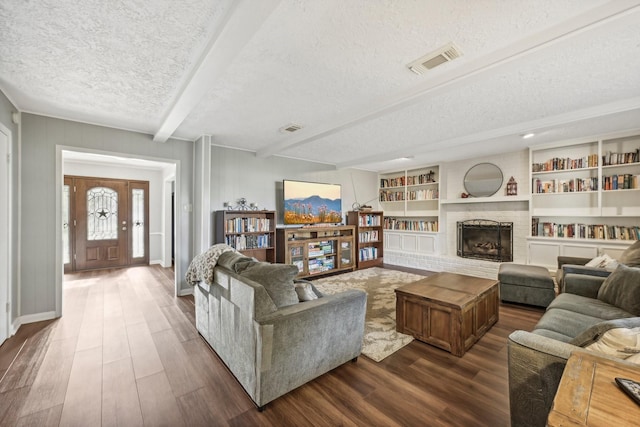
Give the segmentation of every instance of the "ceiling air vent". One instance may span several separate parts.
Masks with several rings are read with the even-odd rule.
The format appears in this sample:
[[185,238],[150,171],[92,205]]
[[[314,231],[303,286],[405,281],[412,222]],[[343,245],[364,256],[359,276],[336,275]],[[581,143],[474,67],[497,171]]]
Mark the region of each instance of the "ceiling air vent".
[[286,132],[290,133],[295,132],[303,128],[302,127],[302,126],[298,124],[292,123],[290,124],[283,126],[285,127],[280,128],[280,132]]
[[427,71],[461,56],[462,53],[453,42],[452,42],[408,64],[407,67],[416,74],[421,74]]

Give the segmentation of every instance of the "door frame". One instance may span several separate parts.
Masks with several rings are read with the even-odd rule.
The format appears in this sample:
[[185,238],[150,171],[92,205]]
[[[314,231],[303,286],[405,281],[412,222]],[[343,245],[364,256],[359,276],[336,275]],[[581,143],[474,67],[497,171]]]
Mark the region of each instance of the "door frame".
[[[176,200],[182,200],[181,183],[181,160],[117,152],[62,145],[56,145],[55,168],[55,231],[56,239],[55,262],[55,317],[61,317],[63,307],[63,281],[64,277],[62,251],[62,192],[64,176],[64,169],[63,162],[64,152],[88,153],[121,158],[149,160],[173,165],[175,169]],[[180,295],[180,278],[184,275],[180,261],[184,250],[188,251],[188,248],[181,248],[183,221],[180,215],[176,212],[175,248],[176,258],[174,285],[174,295]]]
[[[69,235],[70,259],[70,266],[65,268],[65,273],[85,271],[92,269],[78,269],[76,262],[78,240],[76,221],[84,227],[84,222],[78,219],[78,215],[84,214],[78,211],[76,204],[78,201],[76,188],[77,184],[76,180],[81,180],[126,183],[126,226],[129,230],[126,241],[126,264],[118,267],[129,267],[139,265],[148,265],[150,260],[149,233],[149,202],[150,198],[149,189],[150,186],[149,181],[145,181],[133,179],[123,179],[88,176],[67,175],[65,174],[63,178],[64,185],[68,185],[66,180],[69,180],[71,185],[69,197],[70,219],[74,224],[70,229]],[[136,258],[133,257],[133,237],[132,233],[133,229],[132,213],[133,205],[132,201],[133,189],[143,189],[145,192],[144,214],[145,220],[145,229],[144,240],[145,256]]]
[[12,151],[12,132],[4,124],[0,123],[0,131],[7,136],[6,147],[7,159],[0,159],[6,165],[7,203],[6,207],[7,221],[6,262],[6,276],[2,278],[6,280],[7,287],[6,292],[0,288],[0,290],[6,297],[7,309],[0,307],[0,314],[6,322],[5,327],[0,338],[0,344],[12,335],[12,324],[11,320],[14,309],[12,301],[12,285],[13,273],[12,271],[13,259],[11,247],[14,240],[14,234],[12,224],[13,214],[13,186],[12,167],[15,160]]

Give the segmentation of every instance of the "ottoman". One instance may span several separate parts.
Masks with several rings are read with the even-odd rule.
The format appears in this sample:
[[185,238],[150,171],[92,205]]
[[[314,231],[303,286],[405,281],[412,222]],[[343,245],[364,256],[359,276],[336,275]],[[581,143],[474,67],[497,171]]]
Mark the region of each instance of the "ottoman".
[[547,269],[543,267],[538,266],[509,263],[502,263],[499,268],[498,279],[500,283],[500,297],[502,301],[519,303],[537,306],[547,307],[555,297],[554,282]]

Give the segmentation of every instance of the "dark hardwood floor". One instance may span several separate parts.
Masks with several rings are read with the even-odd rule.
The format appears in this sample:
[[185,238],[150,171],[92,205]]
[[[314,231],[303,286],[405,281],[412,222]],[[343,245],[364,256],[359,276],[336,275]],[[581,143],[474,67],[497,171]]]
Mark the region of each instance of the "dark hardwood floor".
[[[348,363],[270,403],[264,412],[259,412],[230,373],[195,331],[193,297],[173,298],[173,271],[154,266],[65,275],[64,314],[61,319],[25,325],[0,347],[0,426],[38,425],[125,426],[254,426],[509,426],[506,337],[516,329],[532,329],[543,310],[511,305],[501,305],[499,321],[461,359],[417,340],[377,364],[363,355],[356,363]],[[420,274],[425,271],[402,269]]]

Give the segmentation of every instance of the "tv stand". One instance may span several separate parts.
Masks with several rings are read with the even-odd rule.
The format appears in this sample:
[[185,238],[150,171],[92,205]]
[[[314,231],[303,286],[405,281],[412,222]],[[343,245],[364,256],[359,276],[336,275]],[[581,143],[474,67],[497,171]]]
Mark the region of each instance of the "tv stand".
[[276,236],[277,262],[296,265],[299,270],[298,278],[309,277],[316,277],[332,273],[351,271],[355,269],[355,226],[337,226],[317,225],[309,227],[305,226],[298,228],[278,228]]

